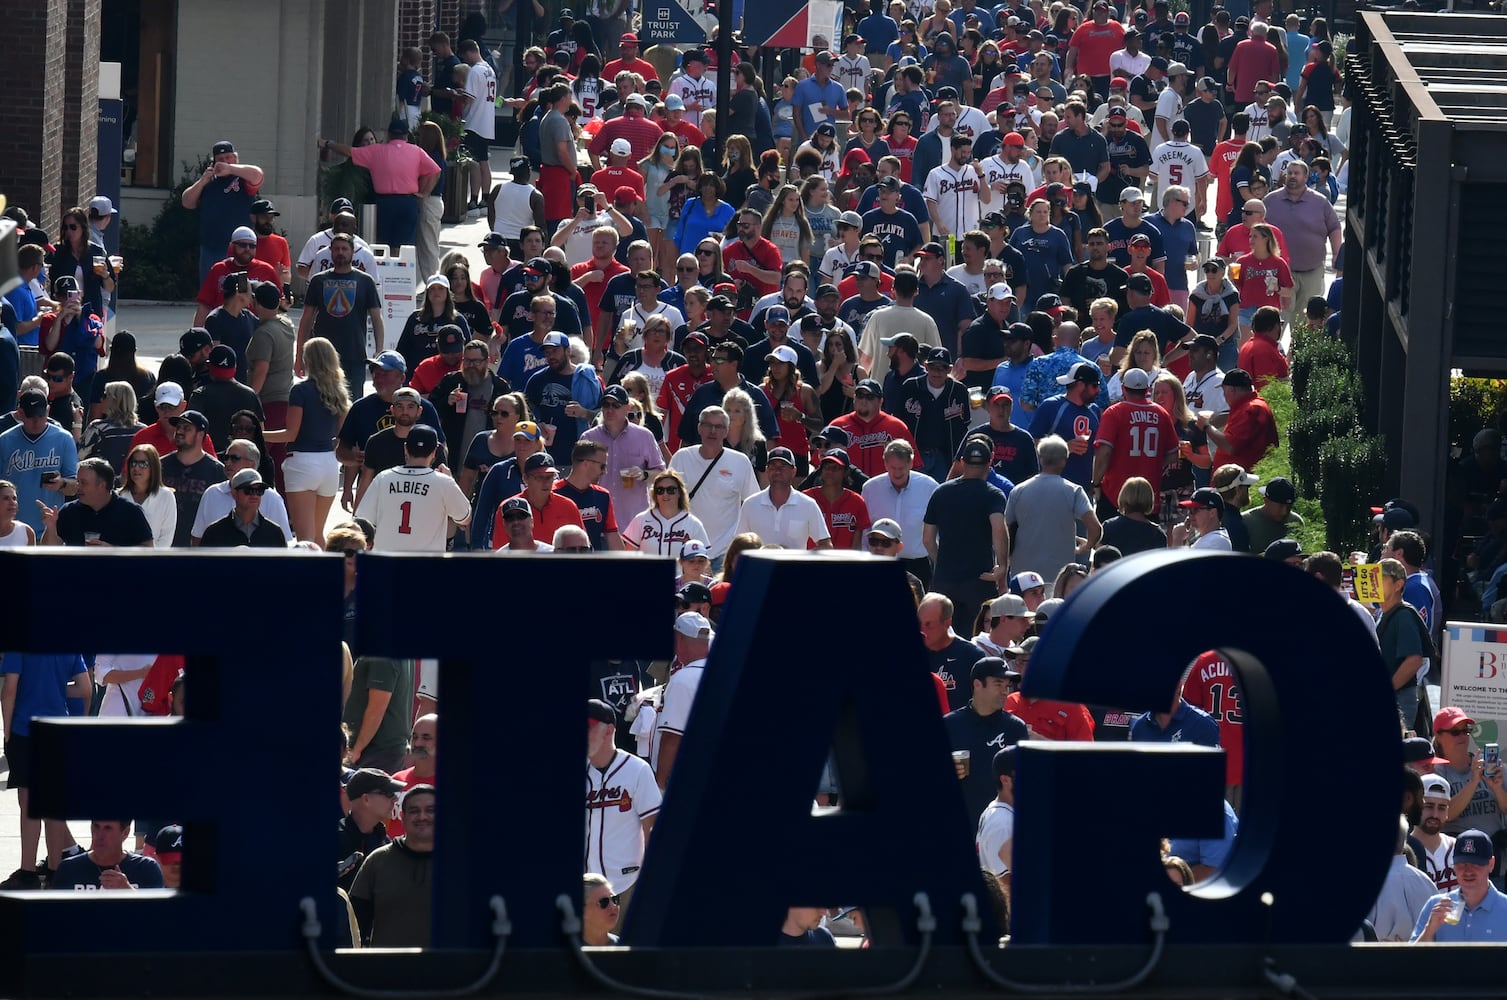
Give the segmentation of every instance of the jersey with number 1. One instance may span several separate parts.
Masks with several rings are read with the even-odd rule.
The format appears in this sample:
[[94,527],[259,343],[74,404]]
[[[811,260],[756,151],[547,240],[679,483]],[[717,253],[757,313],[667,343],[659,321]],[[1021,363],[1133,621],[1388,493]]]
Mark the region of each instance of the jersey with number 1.
[[371,521],[376,527],[373,550],[389,552],[445,552],[449,521],[464,522],[470,515],[469,502],[460,487],[450,476],[428,467],[401,466],[382,471],[374,478],[358,506],[356,514]]
[[1110,407],[1102,413],[1095,440],[1095,449],[1106,443],[1112,448],[1102,481],[1103,496],[1113,503],[1117,502],[1120,489],[1130,477],[1143,477],[1150,483],[1155,497],[1160,495],[1162,475],[1168,456],[1179,449],[1179,440],[1176,428],[1166,410],[1155,403],[1125,400]]
[[1243,715],[1237,681],[1230,665],[1218,651],[1209,651],[1200,655],[1194,662],[1184,686],[1182,698],[1190,704],[1208,713],[1218,722],[1220,729],[1220,745],[1226,754],[1226,786],[1243,785]]

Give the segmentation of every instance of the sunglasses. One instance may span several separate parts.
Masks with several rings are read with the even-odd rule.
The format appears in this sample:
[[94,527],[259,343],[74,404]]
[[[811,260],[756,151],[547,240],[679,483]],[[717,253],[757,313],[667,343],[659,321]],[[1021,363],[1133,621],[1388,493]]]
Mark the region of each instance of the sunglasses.
[[678,486],[656,486],[653,493],[658,496],[663,495],[676,495],[680,492]]
[[641,422],[643,415],[641,412],[636,411],[628,413],[628,420],[635,422]]
[[258,245],[253,242],[238,241],[233,243],[234,247],[242,249],[255,249]]
[[892,539],[877,535],[869,535],[868,542],[871,547],[887,549],[892,547],[897,543]]
[[68,373],[49,373],[48,377],[51,382],[58,383],[64,382],[70,377]]
[[1254,210],[1242,210],[1242,216],[1249,216],[1261,214]]
[[695,252],[697,256],[713,256],[716,251],[705,249],[699,249]]
[[1471,731],[1470,727],[1465,726],[1454,729],[1441,731],[1441,734],[1455,736],[1466,736],[1470,735]]
[[600,909],[605,910],[613,906],[619,906],[621,902],[621,894],[602,897],[597,900],[597,905]]
[[269,487],[266,483],[261,484],[255,484],[237,488],[237,491],[248,494],[254,494],[260,496],[266,493]]
[[128,464],[131,469],[141,469],[150,468],[150,464],[149,461],[142,459],[131,459]]
[[233,463],[240,463],[250,461],[246,457],[239,455],[235,455],[227,454],[223,460],[225,464]]

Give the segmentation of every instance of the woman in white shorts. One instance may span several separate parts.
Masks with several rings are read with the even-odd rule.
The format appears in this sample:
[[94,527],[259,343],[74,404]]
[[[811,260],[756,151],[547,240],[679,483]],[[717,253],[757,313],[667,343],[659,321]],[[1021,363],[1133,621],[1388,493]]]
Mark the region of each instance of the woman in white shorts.
[[298,539],[323,545],[323,529],[339,485],[340,466],[335,453],[335,440],[350,404],[338,356],[329,339],[315,337],[304,343],[302,358],[307,377],[291,387],[286,428],[266,431],[265,438],[270,443],[287,443],[288,449],[282,468],[289,519]]

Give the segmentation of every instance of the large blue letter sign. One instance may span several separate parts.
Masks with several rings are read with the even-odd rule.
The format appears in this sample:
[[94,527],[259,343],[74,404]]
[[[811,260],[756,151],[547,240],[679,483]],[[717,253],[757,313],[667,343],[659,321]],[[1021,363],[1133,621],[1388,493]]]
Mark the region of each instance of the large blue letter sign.
[[[1145,896],[1151,890],[1163,894],[1174,942],[1341,942],[1351,938],[1380,891],[1396,835],[1401,757],[1397,708],[1375,640],[1331,589],[1284,564],[1237,555],[1189,555],[1169,552],[1134,557],[1091,577],[1049,622],[1023,683],[1029,696],[1165,712],[1187,664],[1207,649],[1221,649],[1238,673],[1243,708],[1246,770],[1239,835],[1230,860],[1217,878],[1192,892],[1171,891],[1156,858],[1158,837],[1217,835],[1223,767],[1209,768],[1210,750],[1173,748],[1034,745],[1022,752],[1017,775],[1016,859],[1030,859],[1014,871],[1013,939],[1034,944],[1134,943],[1146,939]],[[1317,837],[1342,837],[1353,863],[1324,865],[1322,888],[1313,881]],[[1344,827],[1315,834],[1314,812],[1331,806],[1333,795],[1343,795]],[[1339,717],[1343,719],[1347,753],[1323,750]],[[1164,620],[1168,606],[1187,609],[1173,625]]]
[[[757,553],[739,559],[735,586],[707,666],[628,915],[628,941],[666,946],[774,945],[787,907],[861,903],[876,941],[916,943],[914,893],[927,892],[938,915],[937,943],[959,943],[958,902],[965,891],[981,898],[984,891],[973,843],[974,820],[964,809],[902,564],[855,554]],[[834,739],[844,806],[835,814],[813,817],[811,803]],[[733,875],[744,891],[737,906],[725,906]],[[687,914],[713,913],[718,919],[686,919]]]

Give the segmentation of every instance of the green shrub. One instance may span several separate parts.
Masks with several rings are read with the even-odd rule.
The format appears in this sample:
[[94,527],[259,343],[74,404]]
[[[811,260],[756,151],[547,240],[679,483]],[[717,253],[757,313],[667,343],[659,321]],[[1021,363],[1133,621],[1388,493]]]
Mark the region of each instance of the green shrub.
[[177,301],[193,298],[199,287],[199,233],[197,213],[182,206],[182,194],[209,167],[210,157],[203,157],[195,164],[184,163],[180,178],[150,226],[123,225],[121,235],[121,255],[126,263],[119,284],[119,298]]
[[1354,361],[1348,348],[1338,340],[1324,336],[1305,337],[1300,340],[1295,334],[1290,362],[1290,372],[1294,398],[1300,401],[1307,399],[1307,385],[1312,374],[1316,369],[1328,367],[1354,371]]
[[1458,454],[1469,454],[1472,437],[1482,428],[1498,426],[1498,415],[1507,409],[1507,380],[1461,377],[1450,380],[1448,439],[1451,450],[1458,449]]
[[1358,412],[1350,401],[1336,401],[1334,405],[1318,409],[1299,408],[1289,429],[1288,441],[1294,482],[1301,494],[1323,498],[1323,482],[1319,457],[1322,446],[1330,440],[1351,435],[1359,426]]
[[[1273,412],[1279,431],[1279,441],[1253,470],[1266,483],[1277,477],[1294,478],[1290,462],[1290,430],[1298,409],[1292,398],[1290,385],[1283,382],[1272,382],[1260,393]],[[1303,492],[1300,487],[1299,498],[1293,510],[1304,519],[1304,525],[1294,530],[1293,535],[1307,553],[1317,551],[1325,547],[1327,535],[1324,513],[1316,495]]]
[[1352,368],[1325,364],[1311,369],[1301,392],[1295,390],[1295,396],[1303,409],[1315,410],[1345,403],[1350,404],[1358,413],[1363,411],[1363,389],[1358,373]]
[[1387,459],[1383,438],[1357,430],[1352,433],[1326,440],[1319,448],[1320,477],[1323,484],[1321,503],[1327,528],[1327,545],[1330,550],[1341,554],[1368,548],[1371,525],[1369,498],[1380,496],[1383,488],[1382,473]]

